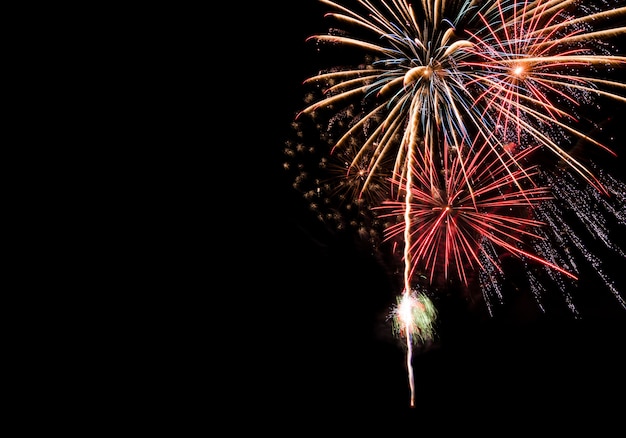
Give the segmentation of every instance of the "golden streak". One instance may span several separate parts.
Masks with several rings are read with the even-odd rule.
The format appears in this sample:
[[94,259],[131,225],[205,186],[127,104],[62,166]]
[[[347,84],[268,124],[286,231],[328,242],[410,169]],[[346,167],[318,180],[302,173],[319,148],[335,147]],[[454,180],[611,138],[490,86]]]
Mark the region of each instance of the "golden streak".
[[403,86],[406,87],[408,85],[421,78],[429,78],[432,74],[432,68],[428,66],[419,66],[413,68],[406,73],[403,79]]

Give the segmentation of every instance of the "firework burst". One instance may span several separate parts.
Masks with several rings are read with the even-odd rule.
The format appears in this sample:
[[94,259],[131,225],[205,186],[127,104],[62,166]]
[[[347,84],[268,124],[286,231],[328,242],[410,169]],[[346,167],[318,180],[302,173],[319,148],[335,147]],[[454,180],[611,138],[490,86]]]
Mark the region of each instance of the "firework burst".
[[[626,57],[620,55],[616,43],[626,36],[626,6],[568,0],[423,0],[410,3],[404,0],[379,1],[357,0],[352,8],[330,0],[319,0],[331,10],[326,16],[338,27],[309,38],[318,48],[343,49],[364,55],[356,66],[334,66],[303,81],[312,91],[294,123],[300,139],[285,150],[293,158],[303,151],[315,157],[317,168],[325,177],[309,176],[306,164],[296,164],[296,185],[314,205],[322,219],[344,224],[338,205],[348,206],[359,219],[348,221],[361,230],[371,227],[371,242],[391,241],[402,250],[402,291],[414,290],[417,275],[426,276],[431,285],[444,280],[469,284],[476,277],[491,312],[492,302],[503,300],[499,280],[505,275],[500,259],[512,255],[529,271],[529,287],[539,302],[546,289],[540,283],[547,277],[558,285],[573,313],[576,308],[565,284],[577,281],[580,271],[574,249],[595,269],[625,310],[624,299],[594,255],[578,239],[579,230],[563,218],[564,209],[583,221],[582,229],[603,239],[606,248],[624,258],[624,250],[605,237],[609,234],[600,219],[617,218],[616,225],[624,228],[623,208],[618,201],[625,197],[623,184],[597,170],[585,152],[591,151],[614,158],[618,152],[592,133],[597,124],[587,115],[606,104],[625,105],[626,85],[618,77],[626,65]],[[313,134],[317,147],[305,147],[301,141]],[[325,216],[316,200],[322,199],[331,214]],[[583,143],[590,148],[582,152],[572,146]],[[573,186],[585,196],[572,195]],[[385,239],[373,238],[380,230]]]
[[[551,198],[549,188],[536,186],[532,179],[538,171],[536,167],[520,168],[512,172],[511,167],[531,154],[535,149],[529,148],[513,157],[505,154],[505,161],[489,147],[484,146],[475,150],[467,160],[462,159],[464,151],[445,149],[444,156],[443,179],[429,180],[427,176],[432,173],[421,166],[427,161],[418,156],[411,171],[413,176],[411,188],[398,181],[399,191],[409,197],[411,201],[393,200],[386,201],[379,209],[392,211],[381,213],[381,217],[399,217],[399,221],[385,230],[387,239],[405,238],[411,244],[408,249],[406,265],[412,267],[408,275],[412,279],[417,272],[426,272],[431,284],[439,273],[442,277],[437,283],[453,278],[468,284],[468,272],[480,267],[482,263],[479,255],[485,252],[480,249],[487,243],[519,256],[536,260],[571,277],[575,276],[550,262],[522,249],[524,237],[541,238],[536,229],[545,224],[532,218],[532,207]],[[499,263],[492,257],[489,262],[494,266]]]
[[[606,196],[607,190],[581,157],[568,153],[568,145],[583,140],[610,156],[616,153],[600,140],[592,137],[580,114],[599,99],[625,103],[626,85],[617,80],[616,68],[626,65],[626,58],[613,52],[610,42],[626,34],[626,28],[617,24],[626,17],[626,7],[604,9],[572,1],[423,1],[412,4],[405,1],[379,2],[357,1],[352,9],[333,1],[320,1],[332,9],[326,16],[341,25],[325,35],[310,36],[320,47],[333,46],[363,53],[365,61],[354,68],[334,67],[304,81],[322,94],[311,93],[308,104],[296,117],[298,130],[309,122],[330,149],[317,159],[323,177],[315,177],[304,195],[329,206],[333,213],[319,216],[340,223],[345,214],[339,213],[338,204],[355,217],[341,224],[355,224],[362,234],[375,235],[366,228],[382,225],[385,238],[403,246],[404,288],[410,290],[416,273],[426,272],[431,281],[440,278],[468,281],[468,273],[485,268],[484,256],[495,271],[501,268],[486,246],[514,255],[532,264],[537,262],[565,277],[576,278],[569,266],[561,266],[552,258],[533,252],[534,240],[543,240],[537,206],[554,195],[539,174],[538,163],[544,166],[550,156]],[[300,186],[307,176],[303,170],[297,180]]]

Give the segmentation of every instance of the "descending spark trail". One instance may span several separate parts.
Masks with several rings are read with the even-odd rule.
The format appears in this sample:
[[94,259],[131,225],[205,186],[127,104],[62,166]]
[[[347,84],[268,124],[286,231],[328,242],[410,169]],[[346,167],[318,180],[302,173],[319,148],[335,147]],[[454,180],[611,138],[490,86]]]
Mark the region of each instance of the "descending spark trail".
[[[321,220],[345,223],[335,203],[338,198],[350,220],[374,247],[390,242],[401,251],[403,297],[408,303],[418,275],[425,276],[432,287],[453,282],[471,286],[477,281],[490,313],[505,299],[500,284],[506,273],[501,261],[511,255],[528,271],[528,287],[541,308],[547,281],[556,285],[574,316],[578,312],[568,286],[580,280],[580,259],[591,266],[623,308],[625,301],[596,253],[585,246],[578,235],[584,231],[622,259],[625,251],[610,238],[608,217],[617,217],[610,225],[624,227],[625,185],[590,164],[589,158],[570,147],[582,141],[595,152],[614,158],[618,153],[601,138],[592,135],[594,125],[585,114],[606,104],[626,104],[626,84],[619,80],[618,69],[626,67],[626,57],[619,55],[614,43],[626,35],[626,7],[572,0],[494,0],[388,1],[356,0],[354,9],[330,0],[319,0],[333,11],[325,16],[344,27],[308,38],[319,47],[347,48],[364,55],[364,62],[355,67],[333,67],[303,81],[312,91],[294,123],[299,139],[287,145],[286,152],[291,158],[306,154],[317,155],[317,147],[303,144],[309,136],[328,148],[318,160],[322,171],[331,171],[332,177],[310,177],[307,163],[285,164],[298,173],[293,186],[302,190]],[[571,225],[571,215],[583,225]]]
[[[592,266],[596,274],[621,307],[626,309],[626,301],[612,277],[621,273],[612,271],[597,252],[603,251],[611,255],[611,263],[614,267],[626,263],[626,251],[619,243],[619,235],[623,236],[626,229],[625,215],[626,185],[593,164],[598,179],[611,196],[607,198],[590,186],[583,184],[570,173],[565,170],[548,171],[541,173],[541,178],[555,196],[551,199],[537,205],[534,209],[535,216],[546,225],[536,230],[542,238],[533,242],[533,251],[565,268],[579,276],[581,260]],[[569,291],[573,282],[569,283],[550,269],[541,270],[524,262],[529,288],[542,312],[542,299],[550,289],[559,289],[573,315],[579,316],[574,299]],[[481,248],[481,264],[480,287],[485,297],[489,312],[493,316],[494,312],[492,303],[503,304],[504,297],[499,287],[503,274],[489,261],[495,257],[494,247],[483,241]],[[569,215],[573,218],[565,220]]]

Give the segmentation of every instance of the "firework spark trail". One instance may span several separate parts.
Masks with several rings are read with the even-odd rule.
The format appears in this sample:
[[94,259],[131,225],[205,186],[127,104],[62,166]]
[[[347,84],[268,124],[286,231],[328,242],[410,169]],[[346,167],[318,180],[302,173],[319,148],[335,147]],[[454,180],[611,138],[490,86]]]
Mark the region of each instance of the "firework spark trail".
[[501,284],[504,277],[504,273],[498,263],[493,262],[498,259],[498,253],[491,241],[483,240],[480,245],[481,249],[479,253],[481,269],[479,270],[478,275],[481,292],[485,298],[485,303],[490,316],[494,317],[494,304],[502,304],[504,300]]
[[[598,172],[603,183],[609,192],[611,196],[615,200],[614,204],[618,207],[609,204],[606,198],[602,198],[599,200],[607,211],[614,217],[617,219],[619,225],[626,226],[626,183],[623,182],[616,179],[612,176],[600,169]],[[597,193],[593,196],[597,198]]]
[[[614,197],[610,198],[601,197],[597,191],[575,179],[570,173],[562,170],[556,173],[544,172],[542,176],[553,190],[555,198],[537,205],[534,209],[535,216],[546,225],[535,230],[542,238],[533,242],[534,252],[565,267],[571,272],[579,273],[579,257],[589,264],[622,308],[626,308],[626,302],[599,255],[588,247],[585,241],[597,239],[616,256],[626,260],[626,253],[611,236],[624,230],[615,229],[615,225],[624,228],[626,224],[620,218],[620,208],[624,208],[623,200],[626,195],[626,185],[598,170],[599,179]],[[550,269],[545,270],[544,274],[550,279],[550,284],[546,284],[536,276],[537,269],[523,259],[529,287],[540,310],[545,311],[541,302],[547,291],[557,286],[573,316],[580,316],[574,297],[568,291],[573,283],[566,283],[563,278]],[[480,279],[481,287],[487,302],[496,302],[502,305],[503,297],[497,279],[502,280],[502,274],[495,270],[493,266],[484,261]],[[564,215],[572,215],[581,226],[575,227],[570,220],[565,220]],[[491,248],[483,244],[481,254],[487,251]],[[614,217],[616,224],[610,226],[608,221]],[[490,315],[493,315],[493,307],[489,306]],[[581,236],[586,229],[586,238]]]
[[[603,263],[598,256],[588,249],[587,245],[585,245],[580,237],[568,224],[561,225],[560,230],[562,234],[568,237],[568,244],[579,250],[587,262],[591,265],[596,273],[603,281],[607,289],[611,292],[618,303],[626,310],[626,302],[619,291],[615,286],[613,279],[603,270]],[[566,287],[562,283],[560,278],[553,277],[553,280],[558,283],[562,293],[567,299],[569,309],[575,311],[576,306],[570,294],[566,292]],[[558,256],[555,250],[555,247],[548,243],[542,243],[542,245],[537,245],[535,249],[539,252],[543,252]],[[548,274],[552,274],[549,270]]]
[[576,212],[577,217],[592,236],[602,241],[604,246],[616,252],[622,257],[626,257],[626,255],[621,248],[616,245],[611,237],[611,233],[607,225],[608,215],[600,211],[599,207],[603,207],[606,210],[611,207],[608,203],[608,198],[597,199],[597,192],[586,187],[578,187],[577,183],[570,175],[557,178],[553,176],[548,176],[548,181],[558,199],[562,200],[567,208]]
[[[576,249],[593,268],[620,305],[626,309],[626,301],[617,288],[614,281],[603,267],[602,258],[593,252],[584,242],[580,235],[568,222],[562,219],[563,212],[573,212],[575,216],[591,238],[601,241],[605,248],[626,261],[626,253],[611,236],[618,230],[611,231],[607,223],[610,217],[620,218],[615,212],[619,207],[624,208],[623,199],[626,194],[626,184],[607,177],[601,172],[601,180],[611,193],[616,193],[616,198],[602,198],[600,202],[595,201],[599,193],[589,187],[583,186],[566,172],[560,172],[559,176],[552,174],[546,174],[546,178],[564,207],[555,206],[555,201],[548,202],[539,206],[538,213],[550,226],[543,228],[546,234],[545,243],[546,250],[556,254],[558,249],[569,252],[568,248],[572,247]],[[570,265],[575,269],[573,255],[568,255]],[[547,245],[551,242],[557,242],[557,245]],[[624,222],[617,224],[624,226]]]

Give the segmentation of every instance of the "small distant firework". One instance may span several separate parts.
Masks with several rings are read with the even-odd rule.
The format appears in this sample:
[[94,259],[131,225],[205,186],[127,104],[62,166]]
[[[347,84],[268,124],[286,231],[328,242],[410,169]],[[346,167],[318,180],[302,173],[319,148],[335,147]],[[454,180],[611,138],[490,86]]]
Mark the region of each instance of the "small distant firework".
[[390,313],[392,321],[393,333],[397,336],[406,339],[408,343],[413,344],[424,343],[433,340],[435,336],[435,331],[434,324],[437,317],[437,312],[433,303],[425,293],[414,289],[413,291],[401,295],[397,297],[397,302]]
[[407,350],[406,363],[408,374],[409,384],[411,392],[410,399],[410,406],[415,407],[415,387],[413,366],[412,362],[413,350],[413,346],[422,343],[430,341],[434,338],[435,334],[434,325],[437,315],[435,306],[425,293],[414,290],[405,293],[398,297],[396,306],[392,309],[391,313],[393,332],[397,336],[405,339]]

